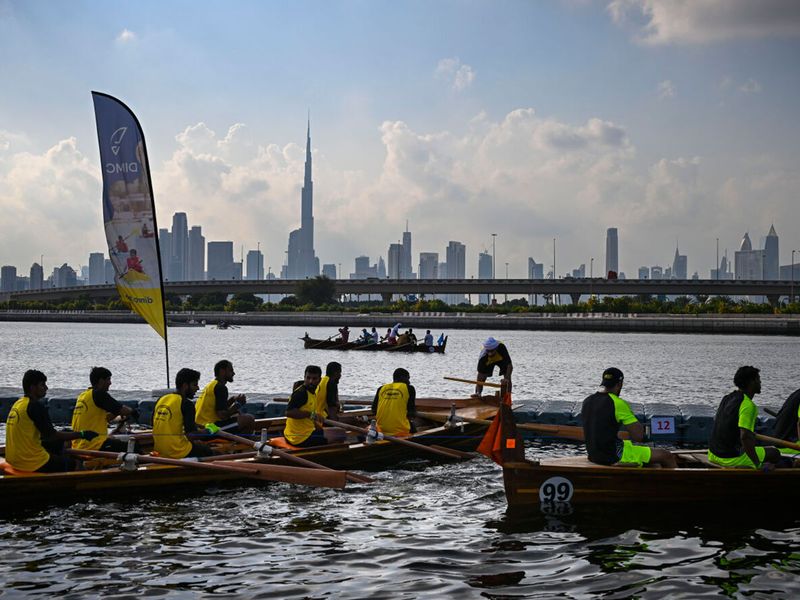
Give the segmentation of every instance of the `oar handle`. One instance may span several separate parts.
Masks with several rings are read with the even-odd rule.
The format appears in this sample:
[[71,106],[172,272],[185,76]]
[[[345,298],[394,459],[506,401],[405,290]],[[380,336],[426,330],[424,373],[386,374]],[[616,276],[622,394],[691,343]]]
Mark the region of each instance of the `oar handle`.
[[459,382],[469,384],[501,389],[502,385],[500,384],[483,381],[470,380],[466,379],[445,376],[444,379],[447,380]]
[[760,441],[766,442],[774,445],[782,447],[791,449],[800,450],[800,444],[793,442],[760,434],[755,434],[755,438]]
[[[383,438],[388,441],[414,448],[421,451],[425,451],[450,458],[463,458],[458,454],[447,449],[438,449],[398,437],[385,434],[383,434]],[[324,423],[363,434],[367,434],[368,430],[363,428],[335,421],[329,419],[325,419]]]

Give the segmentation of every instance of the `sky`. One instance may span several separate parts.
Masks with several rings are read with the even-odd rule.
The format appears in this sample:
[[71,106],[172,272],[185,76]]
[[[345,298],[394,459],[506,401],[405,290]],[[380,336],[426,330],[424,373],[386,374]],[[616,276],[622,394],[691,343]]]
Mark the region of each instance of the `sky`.
[[670,266],[677,245],[688,258],[689,271],[708,277],[716,259],[716,244],[732,256],[746,230],[757,247],[773,222],[780,239],[781,264],[789,264],[792,249],[800,250],[800,121],[797,108],[800,95],[800,3],[793,0],[403,1],[82,1],[0,1],[0,263],[16,265],[22,275],[43,256],[46,274],[57,264],[86,265],[90,251],[104,251],[99,156],[90,91],[115,95],[135,111],[147,139],[159,227],[170,226],[173,212],[186,211],[190,225],[202,225],[207,241],[234,240],[237,253],[261,246],[267,266],[279,273],[290,230],[299,226],[307,114],[311,111],[316,249],[322,263],[334,263],[351,273],[355,255],[384,256],[409,222],[415,264],[420,252],[439,252],[442,262],[449,239],[467,245],[467,277],[477,274],[477,252],[491,249],[491,233],[496,233],[497,277],[527,277],[527,257],[551,266],[556,239],[556,267],[560,276],[584,262],[597,276],[604,271],[606,228],[619,228],[620,269],[634,277],[639,266]]

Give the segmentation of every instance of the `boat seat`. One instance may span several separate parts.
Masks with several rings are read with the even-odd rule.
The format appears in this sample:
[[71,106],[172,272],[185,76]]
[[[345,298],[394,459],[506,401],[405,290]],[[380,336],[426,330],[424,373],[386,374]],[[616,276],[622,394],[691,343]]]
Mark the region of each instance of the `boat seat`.
[[0,459],[0,472],[5,476],[34,476],[39,475],[39,473],[19,470],[14,468],[12,465],[4,460]]
[[270,439],[268,443],[272,446],[280,449],[289,450],[300,450],[301,448],[290,444],[285,437],[281,436]]

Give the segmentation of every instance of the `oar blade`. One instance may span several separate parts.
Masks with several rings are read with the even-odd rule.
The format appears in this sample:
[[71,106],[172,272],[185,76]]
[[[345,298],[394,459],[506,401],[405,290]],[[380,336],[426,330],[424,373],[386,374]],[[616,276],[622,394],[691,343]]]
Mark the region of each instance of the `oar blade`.
[[339,489],[343,489],[346,484],[348,474],[344,471],[315,469],[311,468],[280,465],[273,465],[254,463],[243,463],[232,461],[217,461],[216,464],[238,467],[246,467],[255,471],[253,478],[274,481],[318,487],[325,487]]

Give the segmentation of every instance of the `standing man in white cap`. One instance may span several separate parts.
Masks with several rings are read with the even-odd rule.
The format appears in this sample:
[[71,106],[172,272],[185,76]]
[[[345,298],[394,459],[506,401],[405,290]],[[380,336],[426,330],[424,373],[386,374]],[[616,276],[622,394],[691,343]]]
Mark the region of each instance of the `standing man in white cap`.
[[[490,336],[483,344],[483,349],[478,361],[476,381],[482,382],[492,375],[496,365],[500,374],[507,386],[508,391],[511,392],[511,376],[513,369],[512,361],[509,353],[505,345]],[[473,397],[480,397],[484,386],[479,383],[476,387]]]

